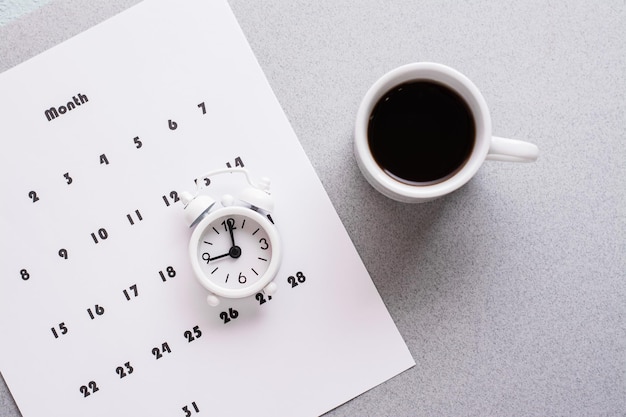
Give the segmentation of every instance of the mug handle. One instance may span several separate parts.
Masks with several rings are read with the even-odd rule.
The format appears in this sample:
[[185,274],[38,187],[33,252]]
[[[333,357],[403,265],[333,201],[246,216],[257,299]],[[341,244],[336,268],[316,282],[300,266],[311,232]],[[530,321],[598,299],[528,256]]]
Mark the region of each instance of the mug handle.
[[488,160],[492,160],[514,162],[534,162],[538,157],[539,151],[537,146],[531,143],[519,140],[503,138],[493,136],[491,142],[490,147],[486,159]]

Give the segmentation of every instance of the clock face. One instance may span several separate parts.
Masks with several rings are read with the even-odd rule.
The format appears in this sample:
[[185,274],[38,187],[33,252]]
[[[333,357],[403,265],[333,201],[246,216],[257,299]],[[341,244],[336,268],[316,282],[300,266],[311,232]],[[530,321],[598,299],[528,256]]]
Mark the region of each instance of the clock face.
[[237,207],[229,207],[212,213],[200,222],[193,234],[190,248],[194,269],[202,285],[218,295],[230,297],[242,297],[261,290],[274,277],[276,270],[277,235],[271,224],[261,215],[248,209]]

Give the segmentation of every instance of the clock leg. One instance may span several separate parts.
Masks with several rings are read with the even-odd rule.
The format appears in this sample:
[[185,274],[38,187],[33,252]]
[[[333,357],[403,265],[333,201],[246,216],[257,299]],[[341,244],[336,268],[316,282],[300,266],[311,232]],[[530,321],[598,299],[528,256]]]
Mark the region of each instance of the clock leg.
[[276,293],[277,289],[277,284],[273,281],[272,281],[264,288],[264,292],[268,295],[272,295]]
[[219,305],[220,304],[220,300],[217,296],[212,293],[209,293],[207,297],[207,302],[211,307],[215,307]]

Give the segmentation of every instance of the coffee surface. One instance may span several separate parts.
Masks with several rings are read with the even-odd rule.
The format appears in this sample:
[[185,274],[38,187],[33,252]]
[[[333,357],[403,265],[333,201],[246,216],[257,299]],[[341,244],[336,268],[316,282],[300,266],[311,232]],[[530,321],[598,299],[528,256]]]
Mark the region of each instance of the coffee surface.
[[475,124],[470,108],[461,96],[447,87],[431,81],[415,81],[398,85],[382,96],[373,109],[368,126],[368,141],[373,157],[383,170],[400,181],[410,183],[431,183],[441,181],[452,175],[462,167],[468,159],[474,146],[475,138]]

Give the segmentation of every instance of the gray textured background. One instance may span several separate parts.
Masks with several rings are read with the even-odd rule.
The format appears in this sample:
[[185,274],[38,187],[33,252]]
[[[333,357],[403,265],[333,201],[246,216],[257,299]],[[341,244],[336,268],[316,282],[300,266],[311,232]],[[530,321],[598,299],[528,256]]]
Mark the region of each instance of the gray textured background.
[[[626,69],[626,6],[624,1],[491,1],[285,0],[229,1],[275,92],[417,362],[417,366],[331,412],[331,417],[440,415],[463,416],[588,415],[626,416]],[[376,193],[360,175],[352,153],[352,130],[356,109],[366,89],[383,73],[401,64],[426,60],[444,63],[463,72],[480,87],[491,109],[495,135],[531,140],[540,147],[540,158],[534,165],[488,162],[468,185],[446,198],[422,205],[398,204]],[[0,27],[0,70],[5,70],[134,4],[136,0],[101,1],[57,0]],[[0,416],[20,416],[4,383],[0,379]],[[15,15],[11,2],[0,2],[0,23]],[[10,144],[8,138],[1,138],[6,152]]]

